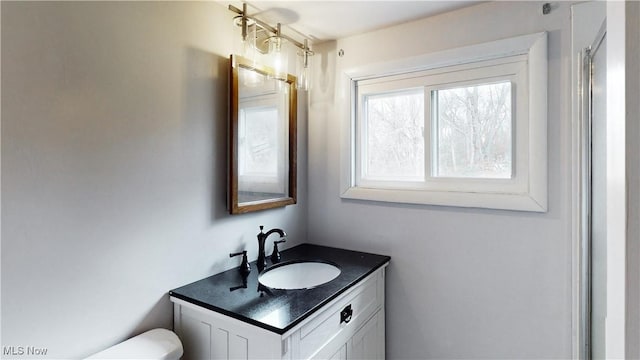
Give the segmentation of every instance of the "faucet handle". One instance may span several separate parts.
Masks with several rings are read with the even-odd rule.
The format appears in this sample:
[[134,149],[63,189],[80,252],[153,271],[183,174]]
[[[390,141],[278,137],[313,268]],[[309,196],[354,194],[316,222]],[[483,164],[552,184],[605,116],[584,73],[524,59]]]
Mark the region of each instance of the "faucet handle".
[[286,240],[284,237],[279,240],[274,241],[273,251],[271,255],[271,260],[274,264],[279,262],[281,258],[281,255],[278,248],[278,244],[282,243],[286,241]]
[[250,264],[249,264],[247,256],[247,251],[245,250],[243,251],[229,254],[229,258],[234,257],[239,255],[243,255],[242,262],[239,268],[238,269],[243,276],[245,276],[249,274],[251,270]]

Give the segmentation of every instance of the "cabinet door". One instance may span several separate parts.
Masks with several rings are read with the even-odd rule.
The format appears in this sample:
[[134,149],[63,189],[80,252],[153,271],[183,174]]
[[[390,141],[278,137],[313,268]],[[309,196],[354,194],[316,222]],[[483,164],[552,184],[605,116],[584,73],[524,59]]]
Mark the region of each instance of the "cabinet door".
[[346,360],[347,358],[347,347],[345,343],[333,356],[332,356],[327,360]]
[[184,354],[181,360],[202,360],[206,359],[215,360],[245,360],[249,359],[248,350],[248,339],[208,322],[203,319],[193,319],[186,316],[182,318],[181,329],[177,332],[184,344]]
[[178,314],[174,318],[174,329],[183,343],[184,351],[183,360],[219,360],[282,359],[282,349],[281,336],[263,329],[247,324],[220,314],[203,309],[196,309],[176,304],[174,311]]
[[347,356],[347,360],[383,360],[385,356],[384,351],[384,322],[383,318],[384,314],[382,310],[380,310],[357,331],[348,343]]
[[212,359],[214,355],[211,353],[212,345],[212,332],[213,330],[211,324],[189,317],[182,317],[180,329],[175,328],[176,332],[183,344],[184,353],[182,357],[183,360]]

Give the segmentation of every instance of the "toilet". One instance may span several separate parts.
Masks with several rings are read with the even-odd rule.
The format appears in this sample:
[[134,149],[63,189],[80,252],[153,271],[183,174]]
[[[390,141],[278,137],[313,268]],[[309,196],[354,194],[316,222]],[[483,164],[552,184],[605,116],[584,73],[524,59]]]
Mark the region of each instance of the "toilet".
[[90,356],[86,359],[142,359],[165,360],[178,360],[183,354],[183,348],[180,340],[175,333],[167,329],[157,328],[138,335]]

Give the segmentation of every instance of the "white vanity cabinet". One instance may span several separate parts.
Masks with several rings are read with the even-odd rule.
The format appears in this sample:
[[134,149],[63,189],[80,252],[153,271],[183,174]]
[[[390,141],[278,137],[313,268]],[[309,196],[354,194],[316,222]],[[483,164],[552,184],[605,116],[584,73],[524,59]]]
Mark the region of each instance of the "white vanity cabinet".
[[[365,278],[347,289],[325,305],[282,334],[205,308],[172,296],[170,300],[174,302],[174,329],[182,341],[184,348],[183,360],[222,359],[281,359],[285,360],[302,359],[363,359],[372,360],[385,358],[385,265],[377,269]],[[266,309],[264,317],[277,316],[279,311],[287,311],[287,309]]]

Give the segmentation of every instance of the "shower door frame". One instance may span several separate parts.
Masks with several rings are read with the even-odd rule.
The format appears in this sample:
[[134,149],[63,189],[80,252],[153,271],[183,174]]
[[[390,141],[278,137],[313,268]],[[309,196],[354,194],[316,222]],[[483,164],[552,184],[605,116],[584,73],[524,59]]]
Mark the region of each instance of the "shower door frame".
[[583,269],[589,269],[588,259],[582,252],[585,235],[585,200],[583,195],[587,190],[584,182],[583,149],[586,141],[582,129],[584,110],[580,99],[584,93],[582,77],[582,50],[592,44],[602,21],[607,20],[606,78],[606,190],[607,194],[606,207],[607,220],[606,239],[606,287],[605,354],[606,358],[625,358],[627,341],[627,303],[626,265],[627,261],[627,193],[626,164],[625,81],[625,2],[589,2],[571,5],[572,33],[571,47],[572,61],[572,124],[571,128],[572,136],[572,223],[571,227],[572,245],[572,359],[588,359],[590,323],[585,315],[591,305],[586,301],[590,274]]
[[592,356],[593,344],[592,339],[593,287],[592,218],[593,195],[592,176],[593,135],[592,131],[593,127],[593,58],[604,40],[606,33],[606,19],[604,20],[592,44],[581,51],[580,99],[580,175],[580,219],[580,242],[581,274],[580,295],[581,309],[580,314],[581,322],[580,327],[581,351],[581,359],[590,360]]
[[[588,116],[590,112],[590,96],[584,96],[590,93],[589,82],[585,78],[585,70],[591,66],[585,64],[586,52],[593,44],[598,35],[599,24],[606,19],[606,6],[602,3],[591,2],[571,5],[572,37],[571,43],[572,61],[572,80],[571,84],[572,94],[572,225],[572,336],[572,359],[590,359],[590,343],[591,331],[590,314],[591,308],[590,295],[591,291],[590,266],[590,245],[591,164],[590,152],[591,148],[591,124]],[[596,21],[598,28],[592,26]]]

